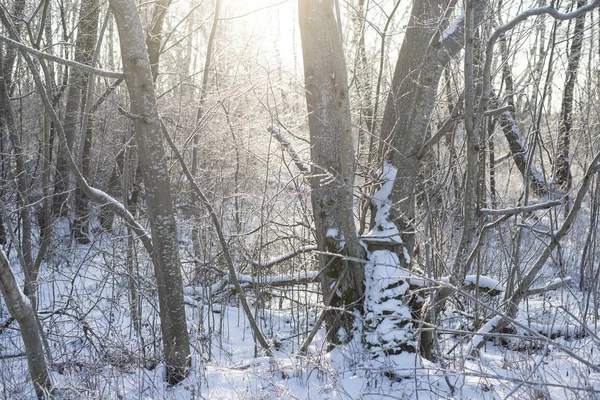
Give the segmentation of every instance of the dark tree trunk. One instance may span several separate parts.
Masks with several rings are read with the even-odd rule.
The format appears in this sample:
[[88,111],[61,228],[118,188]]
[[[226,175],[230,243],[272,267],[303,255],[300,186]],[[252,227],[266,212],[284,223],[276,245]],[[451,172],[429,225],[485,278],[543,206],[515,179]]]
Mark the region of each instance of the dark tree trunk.
[[[581,52],[586,14],[584,13],[575,20],[574,34],[569,53],[566,83],[565,84],[561,106],[559,126],[559,139],[554,178],[554,182],[558,188],[562,189],[568,192],[572,186],[572,176],[570,170],[570,143],[572,124],[572,116],[574,97],[574,90],[577,79],[577,72],[581,56]],[[581,8],[586,4],[586,0],[577,0],[577,8]],[[568,206],[564,212],[568,212]]]

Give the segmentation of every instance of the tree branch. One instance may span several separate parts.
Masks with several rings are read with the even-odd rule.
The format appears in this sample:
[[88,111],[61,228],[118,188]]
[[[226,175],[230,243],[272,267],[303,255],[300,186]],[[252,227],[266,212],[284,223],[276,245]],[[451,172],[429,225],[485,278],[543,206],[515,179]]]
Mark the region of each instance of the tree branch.
[[535,204],[524,206],[518,206],[510,208],[500,209],[492,209],[484,208],[480,209],[480,212],[485,215],[498,216],[510,215],[514,215],[522,213],[527,213],[539,210],[561,205],[562,201],[558,200],[551,201]]
[[16,48],[23,52],[26,52],[34,55],[37,57],[49,60],[64,65],[80,69],[86,72],[101,76],[113,78],[123,78],[123,73],[108,71],[96,68],[74,61],[61,58],[32,48],[20,42],[1,35],[0,36],[0,40],[8,45],[8,46]]

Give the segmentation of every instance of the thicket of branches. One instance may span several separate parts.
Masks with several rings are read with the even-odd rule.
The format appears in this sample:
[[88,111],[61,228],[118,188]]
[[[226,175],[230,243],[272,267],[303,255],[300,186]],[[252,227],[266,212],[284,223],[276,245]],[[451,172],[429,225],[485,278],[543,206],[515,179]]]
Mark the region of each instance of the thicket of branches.
[[[0,243],[3,247],[0,262],[0,360],[26,357],[37,397],[59,396],[47,370],[61,371],[98,364],[153,368],[164,362],[167,382],[175,385],[188,377],[194,356],[209,361],[216,351],[210,339],[227,334],[210,317],[217,308],[239,305],[250,324],[257,354],[271,355],[283,345],[275,332],[274,308],[292,316],[292,333],[285,343],[294,352],[305,353],[321,326],[331,347],[360,341],[367,359],[424,358],[444,366],[454,339],[467,343],[462,356],[475,356],[490,337],[503,343],[521,335],[533,341],[549,336],[544,328],[520,323],[519,309],[530,297],[566,286],[583,293],[576,336],[596,332],[599,265],[598,212],[600,205],[600,20],[599,1],[464,1],[307,0],[258,3],[230,0],[136,3],[132,0],[33,1],[13,0],[0,4]],[[396,380],[412,375],[397,364],[382,362],[381,373]],[[2,354],[3,340],[24,344],[22,354]],[[562,349],[594,370],[598,369],[589,358]],[[392,274],[381,284],[380,267]],[[123,309],[125,319],[116,321],[117,308]],[[451,323],[454,328],[452,341],[446,334]]]

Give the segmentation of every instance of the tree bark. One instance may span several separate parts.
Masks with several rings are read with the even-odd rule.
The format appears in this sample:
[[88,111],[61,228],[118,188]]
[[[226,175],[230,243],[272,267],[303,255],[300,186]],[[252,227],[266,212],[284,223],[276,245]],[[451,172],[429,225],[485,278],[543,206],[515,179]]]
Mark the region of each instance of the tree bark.
[[[340,21],[336,20],[333,0],[299,0],[299,16],[304,64],[305,87],[311,146],[312,175],[310,179],[312,204],[315,223],[315,232],[318,249],[322,252],[345,254],[355,258],[364,258],[364,251],[358,242],[353,214],[354,155],[346,67],[340,33]],[[326,318],[327,338],[330,343],[336,344],[349,339],[354,322],[352,310],[360,309],[361,298],[364,292],[364,272],[361,263],[347,262],[342,257],[330,256],[320,253],[319,258],[320,269],[326,269],[321,276],[321,286],[324,299],[332,298]],[[338,290],[333,294],[331,288],[341,279]]]
[[153,10],[152,22],[146,37],[146,42],[152,74],[152,80],[155,84],[158,77],[158,72],[163,36],[163,26],[165,17],[172,2],[172,0],[160,0],[157,1]]
[[[99,8],[97,0],[83,0],[80,5],[77,38],[75,42],[74,61],[84,64],[89,65],[91,60],[97,37]],[[65,118],[63,124],[67,140],[68,151],[72,152],[76,140],[77,128],[81,117],[82,101],[82,91],[87,85],[87,74],[76,68],[71,68],[67,96]],[[59,147],[56,170],[54,203],[53,207],[55,215],[65,215],[68,208],[67,204],[70,188],[70,176],[68,162],[65,149]],[[74,228],[77,239],[85,243],[87,236],[84,232],[80,232],[82,228],[81,221],[76,221]]]
[[20,237],[20,248],[19,252],[22,257],[23,268],[25,275],[25,293],[34,301],[35,289],[35,281],[37,277],[37,271],[33,270],[34,263],[32,249],[33,244],[32,241],[33,236],[31,214],[31,207],[29,204],[28,186],[27,178],[29,177],[24,160],[25,156],[22,141],[17,129],[8,91],[11,80],[11,73],[12,65],[2,62],[6,60],[14,63],[14,49],[9,48],[7,52],[7,58],[0,54],[0,134],[4,135],[5,130],[11,145],[15,165],[14,176],[17,183],[17,200],[22,229]]
[[[433,109],[438,85],[443,69],[452,56],[458,52],[462,45],[450,55],[444,43],[438,42],[440,25],[448,0],[426,0],[414,1],[406,34],[401,46],[392,82],[382,120],[381,139],[386,146],[387,157],[398,172],[391,197],[393,203],[392,218],[396,223],[406,245],[407,254],[411,256],[415,241],[412,226],[415,214],[416,189],[420,164],[417,154],[425,140],[428,122]],[[407,266],[406,258],[399,256],[400,262]],[[456,40],[463,40],[457,36]]]
[[30,375],[35,389],[36,394],[39,399],[52,397],[52,383],[49,376],[44,355],[42,344],[36,321],[35,314],[30,302],[23,294],[16,281],[8,260],[4,251],[0,249],[0,288],[10,315],[18,322],[25,348]]
[[[572,124],[572,116],[574,96],[574,90],[577,79],[577,72],[580,62],[586,14],[581,14],[575,21],[574,34],[571,45],[568,60],[567,76],[561,106],[559,125],[559,137],[557,155],[554,178],[554,182],[558,188],[562,189],[568,192],[572,186],[572,177],[570,169],[570,140]],[[586,4],[586,0],[577,0],[577,9],[582,7]],[[565,211],[568,212],[568,205]]]
[[111,0],[110,5],[116,20],[120,41],[124,72],[130,98],[140,160],[144,167],[144,178],[154,250],[153,259],[158,286],[161,323],[167,372],[168,383],[176,384],[188,376],[191,363],[190,349],[183,298],[183,290],[177,233],[170,190],[170,182],[164,150],[151,69],[142,26],[134,0]]
[[[80,4],[78,34],[75,45],[75,61],[88,65],[92,64],[93,55],[97,40],[99,12],[98,0],[83,0]],[[68,144],[72,153],[79,125],[87,98],[86,90],[89,80],[95,78],[73,67],[70,75],[71,80],[67,100],[67,107],[64,126]],[[87,200],[82,189],[78,185],[75,194],[75,209],[76,213],[73,223],[73,234],[78,243],[89,243],[87,220]],[[81,139],[84,143],[84,150],[88,155],[91,148],[92,124],[88,123],[86,131]],[[89,174],[89,156],[82,159],[81,171],[83,176],[87,179]]]
[[[501,128],[508,143],[513,160],[524,180],[524,184],[527,184],[524,179],[529,179],[529,185],[537,197],[543,197],[549,195],[549,188],[542,174],[533,163],[529,164],[529,152],[526,148],[520,137],[518,126],[511,112],[507,110],[501,113],[499,120]],[[492,94],[491,103],[493,107],[498,109],[504,106],[497,97]]]

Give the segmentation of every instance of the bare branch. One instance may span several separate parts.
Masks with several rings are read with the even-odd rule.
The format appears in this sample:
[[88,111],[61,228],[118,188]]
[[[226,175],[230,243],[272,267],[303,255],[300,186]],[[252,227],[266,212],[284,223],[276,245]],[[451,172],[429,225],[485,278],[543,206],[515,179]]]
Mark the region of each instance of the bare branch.
[[561,205],[560,199],[551,201],[535,204],[524,206],[519,206],[510,208],[500,209],[490,209],[484,208],[480,209],[480,212],[485,215],[497,216],[510,215],[533,212],[541,209],[545,209]]
[[555,280],[542,287],[538,288],[529,289],[525,295],[526,297],[544,293],[551,290],[555,290],[565,286],[572,282],[572,277],[566,277],[564,278],[558,278]]
[[510,112],[514,112],[514,108],[510,105],[505,105],[505,106],[495,109],[484,112],[484,116],[487,117],[492,116],[499,115],[507,111]]
[[96,68],[71,60],[64,59],[32,48],[2,35],[0,35],[0,40],[10,46],[34,55],[37,57],[49,60],[64,65],[80,69],[86,72],[101,76],[113,78],[123,78],[123,73],[108,71]]
[[187,166],[181,154],[173,142],[162,119],[160,122],[163,135],[167,141],[180,164],[183,171],[190,183],[192,188],[207,208],[212,220],[219,239],[229,272],[231,281],[234,285],[243,309],[244,313],[247,317],[253,333],[255,337],[268,356],[272,356],[272,352],[251,311],[236,272],[232,257],[229,251],[229,247],[224,235],[219,218],[211,204],[204,193],[198,185],[194,177]]
[[247,258],[248,263],[262,270],[270,269],[275,265],[293,258],[301,254],[317,250],[317,245],[312,245],[310,246],[304,246],[283,255],[274,258],[270,260],[265,263],[261,263],[258,261]]
[[309,164],[301,159],[301,158],[291,145],[287,137],[282,133],[277,125],[271,123],[267,129],[279,142],[282,146],[289,154],[294,162],[299,171],[303,173],[310,173],[310,168]]

